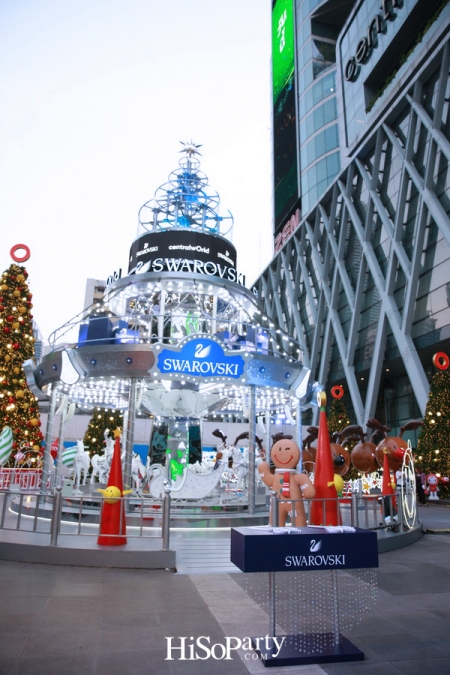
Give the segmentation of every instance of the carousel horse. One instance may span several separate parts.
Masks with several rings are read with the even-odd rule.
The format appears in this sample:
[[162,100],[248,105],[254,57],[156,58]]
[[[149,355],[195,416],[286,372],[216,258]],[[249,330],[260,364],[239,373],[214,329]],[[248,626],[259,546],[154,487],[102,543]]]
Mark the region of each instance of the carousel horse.
[[[80,484],[85,485],[87,480],[88,473],[90,466],[90,457],[89,452],[84,450],[84,444],[82,440],[77,440],[77,452],[75,455],[73,460],[74,464],[74,469],[76,477],[75,485],[80,487]],[[81,484],[81,474],[83,471],[83,481]]]
[[136,492],[140,492],[141,486],[141,481],[146,479],[147,473],[146,466],[144,465],[140,456],[138,453],[133,453],[131,468],[131,478],[134,482]]
[[105,452],[103,455],[96,454],[91,458],[92,472],[90,484],[95,484],[95,479],[97,476],[100,483],[106,483],[108,478],[110,468],[114,451],[115,439],[108,436],[109,432],[109,429],[105,429],[104,434],[104,441],[106,445]]

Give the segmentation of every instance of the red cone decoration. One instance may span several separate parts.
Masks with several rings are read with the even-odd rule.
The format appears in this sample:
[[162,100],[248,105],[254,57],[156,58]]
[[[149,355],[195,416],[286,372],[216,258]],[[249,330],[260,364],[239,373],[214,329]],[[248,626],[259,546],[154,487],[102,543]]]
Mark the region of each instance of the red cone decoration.
[[118,435],[115,440],[114,451],[106,490],[102,491],[105,497],[101,514],[100,527],[100,534],[98,538],[98,544],[106,546],[121,546],[127,544],[126,531],[126,519],[124,506],[124,502],[120,498],[123,494],[123,483],[121,457],[120,442],[120,438]]
[[[317,525],[340,525],[341,523],[337,493],[334,483],[334,470],[325,407],[321,407],[315,468],[314,475],[314,485],[316,492],[315,498],[311,501],[310,518],[310,524]],[[332,501],[328,501],[331,497]]]
[[[387,453],[384,453],[383,464],[382,490],[382,496],[392,495],[395,494],[394,490],[392,487],[392,482],[388,460]],[[393,503],[393,508],[396,509],[396,500],[394,497],[392,501]]]

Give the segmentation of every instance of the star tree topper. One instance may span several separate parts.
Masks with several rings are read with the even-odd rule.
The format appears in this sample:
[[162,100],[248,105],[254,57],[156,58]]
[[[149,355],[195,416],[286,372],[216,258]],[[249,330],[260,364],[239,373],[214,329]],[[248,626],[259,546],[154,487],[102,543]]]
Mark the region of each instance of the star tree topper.
[[189,142],[179,142],[184,146],[180,152],[180,153],[183,152],[187,154],[187,155],[191,157],[195,155],[200,155],[201,157],[201,154],[198,150],[198,148],[202,147],[202,144],[195,144],[192,140]]

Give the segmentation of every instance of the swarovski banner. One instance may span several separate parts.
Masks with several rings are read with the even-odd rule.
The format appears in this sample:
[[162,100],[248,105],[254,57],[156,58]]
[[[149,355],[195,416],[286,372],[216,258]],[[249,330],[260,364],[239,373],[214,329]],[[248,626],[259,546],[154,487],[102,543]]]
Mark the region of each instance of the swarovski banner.
[[130,251],[128,274],[140,274],[148,272],[167,272],[200,274],[222,278],[244,285],[245,277],[236,271],[236,250],[231,243],[221,237],[211,234],[189,230],[176,230],[172,229],[167,231],[146,233],[133,242]]
[[244,373],[245,361],[240,355],[227,353],[219,343],[204,337],[188,340],[179,348],[164,348],[157,357],[157,367],[162,374],[172,374],[189,375],[202,378],[217,377],[224,377],[238,380]]

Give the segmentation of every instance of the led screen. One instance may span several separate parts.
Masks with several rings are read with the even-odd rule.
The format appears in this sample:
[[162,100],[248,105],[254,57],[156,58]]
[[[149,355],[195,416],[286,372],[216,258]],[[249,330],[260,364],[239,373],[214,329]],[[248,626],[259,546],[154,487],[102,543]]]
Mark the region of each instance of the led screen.
[[298,204],[297,143],[295,94],[295,50],[293,5],[292,0],[274,0],[272,14],[272,62],[274,139],[274,184],[275,234]]

